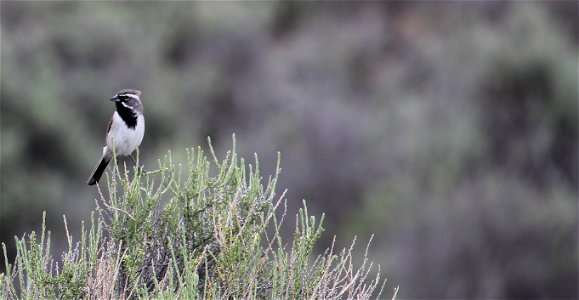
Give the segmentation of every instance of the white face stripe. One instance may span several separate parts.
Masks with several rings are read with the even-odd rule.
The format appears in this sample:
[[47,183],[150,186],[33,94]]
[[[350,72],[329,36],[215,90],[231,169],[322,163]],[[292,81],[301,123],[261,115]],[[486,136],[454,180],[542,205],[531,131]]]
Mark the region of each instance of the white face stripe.
[[125,96],[130,97],[137,100],[140,100],[138,96],[133,94],[124,94],[120,96]]
[[121,102],[122,105],[127,108],[132,109],[133,107],[128,105],[124,102]]

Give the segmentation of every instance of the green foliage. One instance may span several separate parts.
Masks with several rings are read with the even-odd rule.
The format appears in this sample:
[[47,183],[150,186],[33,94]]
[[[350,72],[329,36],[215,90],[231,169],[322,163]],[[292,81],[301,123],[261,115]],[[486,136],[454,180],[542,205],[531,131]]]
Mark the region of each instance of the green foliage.
[[[297,222],[290,249],[282,240],[280,229],[286,212],[284,195],[277,196],[275,190],[279,172],[279,159],[276,173],[264,182],[259,170],[257,154],[254,165],[245,163],[244,159],[237,156],[234,143],[233,150],[220,162],[210,145],[211,159],[199,148],[189,150],[187,167],[173,163],[170,152],[158,163],[158,169],[146,172],[136,167],[130,173],[125,164],[122,168],[117,164],[107,182],[108,194],[103,192],[89,230],[82,229],[81,241],[74,244],[67,228],[68,250],[62,256],[62,262],[56,262],[50,255],[50,234],[42,227],[40,241],[34,232],[17,239],[17,258],[13,267],[6,262],[6,273],[1,276],[0,297],[4,299],[20,298],[67,299],[91,298],[198,299],[250,298],[255,299],[303,299],[308,298],[331,299],[356,298],[365,299],[382,294],[383,283],[378,272],[373,279],[367,278],[373,265],[365,260],[359,268],[353,268],[352,247],[335,254],[332,247],[312,261],[312,250],[323,231],[322,220],[309,215],[305,201],[297,216]],[[278,210],[283,203],[284,210],[281,214]]]
[[[73,247],[72,238],[68,234],[68,251],[62,254],[61,263],[56,262],[50,255],[50,232],[44,227],[46,214],[43,214],[43,225],[41,230],[40,241],[37,241],[37,235],[34,231],[22,238],[16,238],[17,257],[13,267],[8,262],[5,243],[2,244],[3,248],[6,272],[0,276],[0,298],[5,299],[15,298],[48,299],[77,299],[85,295],[85,288],[98,259],[99,243],[103,241],[100,220],[95,223],[95,219],[91,218],[91,229],[86,231],[83,224],[81,240]],[[64,218],[65,226],[67,232],[66,218]]]

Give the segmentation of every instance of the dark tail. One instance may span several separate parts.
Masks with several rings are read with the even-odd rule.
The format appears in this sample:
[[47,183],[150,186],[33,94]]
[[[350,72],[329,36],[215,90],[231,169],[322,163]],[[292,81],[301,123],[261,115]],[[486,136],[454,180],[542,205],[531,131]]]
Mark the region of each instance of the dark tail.
[[93,172],[92,176],[90,178],[87,183],[89,184],[87,185],[93,185],[99,181],[100,179],[111,159],[107,159],[106,157],[103,157],[98,165]]

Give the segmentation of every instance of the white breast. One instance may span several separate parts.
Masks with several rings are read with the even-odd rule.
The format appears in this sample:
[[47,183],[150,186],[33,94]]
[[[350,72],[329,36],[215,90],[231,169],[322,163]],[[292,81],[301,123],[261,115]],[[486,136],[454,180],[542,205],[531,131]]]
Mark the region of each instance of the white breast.
[[113,146],[117,155],[128,156],[139,146],[142,141],[144,135],[145,123],[143,115],[139,115],[137,118],[137,125],[133,128],[128,128],[117,112],[115,111],[113,115],[113,119],[110,130],[107,135],[107,144],[103,151],[103,155],[111,157],[113,156]]

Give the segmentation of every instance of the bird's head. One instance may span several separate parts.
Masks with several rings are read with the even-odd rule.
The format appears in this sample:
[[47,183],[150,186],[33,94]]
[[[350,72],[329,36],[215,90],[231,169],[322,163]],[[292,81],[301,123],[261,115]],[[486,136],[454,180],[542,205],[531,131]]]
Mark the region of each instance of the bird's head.
[[109,100],[116,102],[118,106],[119,104],[130,109],[132,109],[142,114],[142,104],[140,100],[141,91],[133,89],[123,89]]

